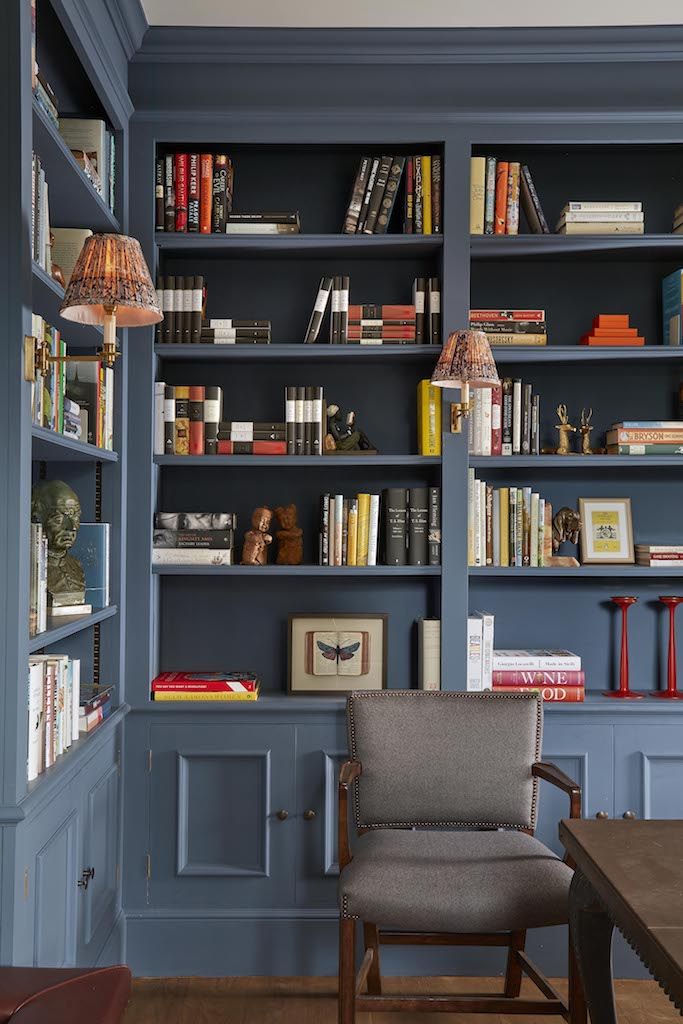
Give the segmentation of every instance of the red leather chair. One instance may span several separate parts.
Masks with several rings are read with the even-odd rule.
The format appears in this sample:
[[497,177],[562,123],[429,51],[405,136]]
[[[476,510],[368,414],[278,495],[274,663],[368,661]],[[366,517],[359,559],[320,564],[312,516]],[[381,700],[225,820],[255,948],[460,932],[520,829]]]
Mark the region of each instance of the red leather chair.
[[131,977],[129,969],[125,965],[92,969],[69,969],[0,967],[0,1024],[103,1024],[119,1024],[130,997]]

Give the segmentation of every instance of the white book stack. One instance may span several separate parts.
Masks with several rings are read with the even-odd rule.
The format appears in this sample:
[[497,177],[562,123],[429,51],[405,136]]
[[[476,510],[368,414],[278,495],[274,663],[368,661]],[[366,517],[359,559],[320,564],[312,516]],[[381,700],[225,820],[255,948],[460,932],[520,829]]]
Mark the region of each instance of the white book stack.
[[467,690],[477,692],[492,689],[494,637],[494,615],[488,612],[478,611],[468,616],[467,625]]
[[556,233],[567,234],[644,234],[644,215],[642,209],[642,202],[630,201],[603,202],[599,201],[569,201],[562,210],[556,228]]

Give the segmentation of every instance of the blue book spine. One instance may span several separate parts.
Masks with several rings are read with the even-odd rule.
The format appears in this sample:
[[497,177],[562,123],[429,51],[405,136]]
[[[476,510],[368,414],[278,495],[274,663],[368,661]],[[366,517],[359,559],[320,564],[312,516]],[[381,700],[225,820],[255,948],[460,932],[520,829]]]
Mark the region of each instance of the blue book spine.
[[662,284],[663,343],[663,345],[680,346],[683,342],[682,322],[683,304],[683,270],[679,269],[663,279]]
[[96,608],[106,607],[110,603],[109,596],[109,523],[81,523],[75,543],[69,553],[80,562],[83,568],[85,577],[85,602]]

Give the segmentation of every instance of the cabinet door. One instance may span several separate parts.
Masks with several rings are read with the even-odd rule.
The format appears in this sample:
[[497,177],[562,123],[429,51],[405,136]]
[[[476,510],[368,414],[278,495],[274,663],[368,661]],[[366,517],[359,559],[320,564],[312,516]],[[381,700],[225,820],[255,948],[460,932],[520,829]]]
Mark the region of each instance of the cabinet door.
[[[602,810],[613,816],[613,733],[611,724],[586,722],[586,717],[570,719],[564,707],[546,715],[544,728],[543,759],[553,762],[580,785],[582,792],[582,814],[589,819]],[[559,820],[569,816],[569,800],[566,794],[544,781],[539,781],[539,818],[536,836],[557,853],[563,855],[564,851],[558,839]]]
[[94,870],[94,876],[88,880],[88,888],[83,891],[80,903],[79,942],[79,964],[85,964],[93,961],[114,924],[118,907],[119,870],[118,861],[120,830],[120,797],[119,766],[116,754],[112,749],[110,763],[93,783],[91,779],[84,789],[81,821],[83,832],[81,870]]
[[294,902],[295,830],[294,727],[287,725],[231,724],[154,724],[151,729],[152,764],[150,797],[149,902],[154,907],[224,908],[288,906]]
[[338,831],[337,788],[339,767],[348,757],[344,722],[317,726],[302,726],[297,729],[297,824],[298,842],[296,900],[298,905],[335,907],[337,902],[337,882],[339,871],[337,860],[337,835]]
[[638,818],[667,819],[683,819],[683,730],[680,718],[673,712],[674,722],[646,724],[621,723],[616,726],[615,759],[615,816],[620,817],[627,811],[633,811]]

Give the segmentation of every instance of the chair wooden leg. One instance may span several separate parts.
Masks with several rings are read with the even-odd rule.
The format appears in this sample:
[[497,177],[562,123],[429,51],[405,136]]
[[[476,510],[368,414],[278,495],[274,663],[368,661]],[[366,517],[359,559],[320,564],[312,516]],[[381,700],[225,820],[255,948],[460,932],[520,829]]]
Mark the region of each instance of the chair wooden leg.
[[339,1024],[355,1024],[355,943],[356,923],[355,919],[342,917],[340,919],[339,951],[338,1019]]
[[363,928],[365,950],[372,949],[373,953],[373,959],[372,964],[368,973],[367,981],[368,993],[371,995],[381,995],[380,948],[379,935],[379,931],[376,925],[364,923]]
[[570,934],[569,945],[568,978],[568,996],[569,1024],[587,1024],[587,1010],[585,997]]
[[511,933],[507,959],[504,992],[505,997],[514,998],[520,996],[522,976],[522,966],[520,961],[516,954],[518,950],[524,950],[525,945],[526,931],[522,930]]

